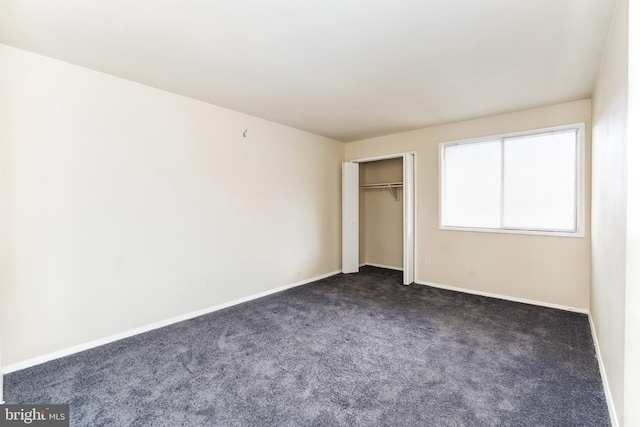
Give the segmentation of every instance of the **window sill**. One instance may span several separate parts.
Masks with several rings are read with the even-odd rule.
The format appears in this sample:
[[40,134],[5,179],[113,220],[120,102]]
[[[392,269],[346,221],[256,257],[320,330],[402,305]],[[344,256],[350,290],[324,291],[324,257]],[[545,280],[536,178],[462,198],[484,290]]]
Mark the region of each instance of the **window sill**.
[[544,231],[530,230],[508,229],[472,228],[474,227],[462,227],[440,226],[438,230],[447,231],[478,232],[483,233],[513,234],[526,235],[533,235],[555,237],[561,237],[582,238],[586,237],[583,231],[571,232],[562,232]]

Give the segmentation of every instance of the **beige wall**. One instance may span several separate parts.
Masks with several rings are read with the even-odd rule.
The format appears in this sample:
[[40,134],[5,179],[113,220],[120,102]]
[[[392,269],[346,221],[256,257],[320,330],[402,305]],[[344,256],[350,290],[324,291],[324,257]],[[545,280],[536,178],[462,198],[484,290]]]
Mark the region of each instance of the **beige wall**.
[[601,65],[593,99],[593,159],[592,222],[592,275],[591,308],[602,359],[618,419],[623,421],[624,405],[623,391],[624,385],[625,284],[626,280],[627,198],[626,156],[627,134],[627,76],[627,34],[628,6],[626,1],[621,1],[618,6],[606,50]]
[[[399,268],[403,268],[403,192],[400,187],[397,191],[397,201],[388,190],[369,190],[361,192],[361,218],[363,225],[364,238],[361,242],[361,263],[375,264],[385,266]],[[369,184],[388,182],[403,182],[403,158],[397,158],[361,163],[359,167],[362,171],[361,182]]]
[[637,118],[640,113],[640,12],[637,2],[621,0],[618,4],[607,46],[600,68],[593,98],[593,151],[594,155],[593,174],[593,275],[591,308],[603,364],[619,425],[630,426],[640,425],[640,408],[637,403],[640,399],[640,331],[637,327],[640,323],[640,197],[640,125]]
[[345,151],[342,143],[48,58],[0,45],[0,283],[3,366],[21,361],[340,269],[340,165]]
[[[586,210],[586,238],[574,238],[473,232],[443,231],[438,229],[439,178],[438,171],[438,143],[443,142],[580,122],[586,122],[587,169],[586,202],[589,207],[590,184],[589,179],[590,115],[591,105],[589,100],[576,102],[451,124],[349,143],[346,147],[346,159],[350,160],[410,151],[417,151],[417,222],[416,226],[417,246],[417,280],[554,304],[587,310],[589,306],[590,258],[589,214]],[[431,267],[426,265],[425,257],[432,259]]]

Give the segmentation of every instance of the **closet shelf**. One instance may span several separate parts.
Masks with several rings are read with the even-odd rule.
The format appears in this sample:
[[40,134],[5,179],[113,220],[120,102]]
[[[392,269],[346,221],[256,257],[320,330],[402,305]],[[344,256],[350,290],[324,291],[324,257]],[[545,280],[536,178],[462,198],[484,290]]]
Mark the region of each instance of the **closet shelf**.
[[396,201],[398,200],[397,189],[403,187],[403,182],[388,182],[384,183],[380,183],[364,184],[360,185],[360,190],[362,191],[380,189],[386,189],[392,194]]

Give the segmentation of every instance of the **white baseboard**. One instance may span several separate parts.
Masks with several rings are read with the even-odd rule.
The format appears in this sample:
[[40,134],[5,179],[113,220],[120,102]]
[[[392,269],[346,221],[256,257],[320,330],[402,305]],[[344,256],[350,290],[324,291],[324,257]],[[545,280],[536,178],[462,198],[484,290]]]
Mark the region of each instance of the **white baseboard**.
[[[220,310],[279,292],[338,274],[342,271],[339,270],[310,278],[256,294],[204,309],[195,311],[137,328],[54,352],[2,367],[2,373],[7,374],[103,345],[132,336]],[[601,355],[595,327],[589,310],[532,300],[473,290],[423,281],[415,280],[416,284],[424,285],[449,290],[535,305],[582,313],[588,315],[591,330],[611,421],[612,427],[619,427],[618,421]],[[397,267],[368,263],[359,266],[368,265],[395,270],[403,270]]]
[[365,263],[360,266],[370,266],[382,268],[399,271],[403,271],[403,268],[399,267],[392,266],[380,264],[372,263]]
[[597,358],[605,395],[610,417],[612,427],[619,427],[619,424],[608,381],[606,373],[601,354],[596,332],[595,325],[592,318],[591,313],[589,313],[589,320],[592,336],[594,343]]
[[31,367],[40,364],[116,341],[163,327],[217,311],[239,304],[253,300],[279,292],[339,274],[342,271],[338,270],[293,283],[221,304],[177,316],[171,318],[102,338],[94,340],[23,361],[15,363],[2,367],[2,373],[6,374]]
[[585,314],[590,314],[588,309],[566,306],[542,301],[532,300],[524,298],[515,297],[487,292],[474,290],[446,285],[431,282],[415,280],[416,284],[424,285],[459,292],[483,296],[505,300],[527,304],[540,306]]

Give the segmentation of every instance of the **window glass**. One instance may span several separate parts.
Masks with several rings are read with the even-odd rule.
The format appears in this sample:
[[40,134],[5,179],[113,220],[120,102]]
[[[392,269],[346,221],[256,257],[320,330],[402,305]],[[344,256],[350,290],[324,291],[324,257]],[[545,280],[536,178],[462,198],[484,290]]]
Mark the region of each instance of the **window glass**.
[[503,227],[510,228],[576,231],[576,131],[565,133],[510,139],[504,141],[504,206]]
[[583,146],[581,139],[584,125],[573,125],[500,136],[488,140],[454,142],[441,144],[441,228],[476,229],[487,231],[559,233],[571,235],[581,235],[581,203],[582,169],[580,163]]
[[490,141],[476,144],[465,144],[448,146],[445,152],[446,164],[444,180],[445,185],[444,212],[445,226],[458,226],[492,228],[500,228],[500,177],[501,150],[500,141]]

